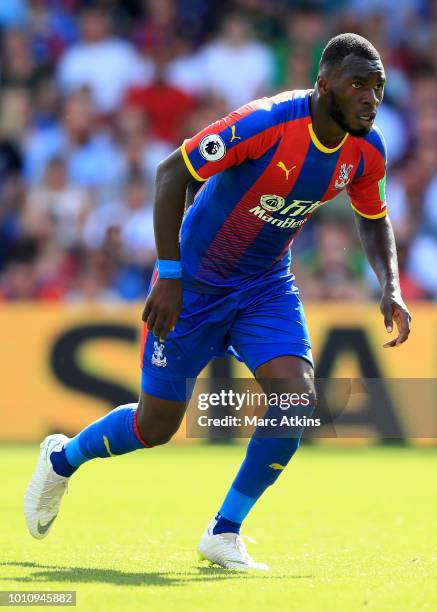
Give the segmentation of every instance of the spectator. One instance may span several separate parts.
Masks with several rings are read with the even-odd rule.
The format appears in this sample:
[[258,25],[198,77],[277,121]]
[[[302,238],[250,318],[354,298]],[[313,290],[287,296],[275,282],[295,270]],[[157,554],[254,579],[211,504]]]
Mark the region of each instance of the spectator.
[[311,71],[312,73],[310,58],[304,47],[296,47],[288,55],[285,59],[284,71],[281,80],[281,86],[284,90],[303,89],[308,89],[312,87],[310,79]]
[[144,87],[133,88],[127,93],[126,108],[134,107],[143,109],[147,114],[151,133],[155,137],[175,145],[181,142],[183,138],[183,127],[186,121],[197,105],[197,101],[195,97],[168,82],[165,73],[165,63],[157,68],[154,81]]
[[177,55],[169,60],[166,70],[166,79],[168,83],[194,97],[199,97],[205,93],[206,84],[205,80],[203,59],[199,51],[193,51],[192,44],[186,38],[179,38],[179,51]]
[[109,133],[97,125],[94,112],[89,93],[84,90],[71,94],[65,101],[62,114],[61,124],[34,129],[30,134],[27,140],[25,150],[25,174],[29,183],[34,184],[42,180],[47,162],[55,156],[65,157],[69,180],[80,186],[98,191],[110,184],[113,176],[113,168],[117,160],[118,150]]
[[424,287],[420,282],[420,276],[415,275],[414,270],[408,269],[408,263],[407,256],[409,252],[409,245],[398,239],[397,244],[398,261],[400,280],[400,284],[403,297],[407,302],[417,300],[429,299],[432,297],[431,293],[426,291]]
[[94,6],[83,9],[81,16],[81,40],[65,51],[60,60],[58,70],[59,84],[63,92],[70,93],[80,87],[87,87],[91,90],[93,101],[99,114],[113,113],[122,100],[125,92],[130,87],[136,85],[144,85],[151,79],[153,72],[153,66],[151,62],[141,58],[132,45],[125,41],[110,36],[110,26],[107,12],[103,9]]
[[416,0],[396,0],[396,5],[394,5],[392,0],[349,0],[348,3],[349,10],[360,20],[366,17],[373,17],[381,20],[381,26],[384,37],[388,36],[391,43],[397,42],[407,27],[412,17],[421,7],[421,3]]
[[124,299],[138,299],[144,295],[144,278],[150,276],[156,257],[155,244],[153,230],[153,213],[147,183],[141,175],[134,175],[127,182],[120,202],[100,206],[91,213],[84,228],[84,240],[86,247],[92,251],[103,249],[109,240],[119,253],[120,265],[118,277],[114,282],[117,289]]
[[153,185],[158,164],[171,153],[175,145],[170,145],[168,141],[162,140],[151,133],[151,128],[143,110],[136,106],[130,106],[119,112],[116,118],[117,133],[120,146],[118,160],[113,169],[115,182],[116,185],[123,185],[132,175],[141,174]]
[[41,72],[41,68],[36,64],[32,56],[30,45],[29,34],[24,31],[8,29],[2,33],[2,69],[0,75],[0,82],[3,89],[8,88],[26,87],[30,88],[34,86]]
[[[311,3],[282,0],[225,0],[218,4],[195,0],[5,0],[0,3],[0,275],[1,299],[67,298],[72,300],[137,299],[143,298],[154,259],[151,201],[157,164],[186,138],[248,100],[280,90],[313,87],[320,51],[327,39],[337,31],[355,31],[369,38],[381,52],[387,75],[384,103],[376,119],[387,140],[389,168],[387,183],[388,204],[398,243],[401,283],[407,299],[437,299],[437,281],[434,262],[437,257],[437,152],[436,3],[400,0],[393,12],[391,0],[320,0]],[[346,196],[342,195],[323,208],[296,241],[295,269],[304,295],[316,299],[363,299],[377,296],[376,285],[360,254]]]
[[13,1],[0,3],[0,26],[3,28],[22,28],[27,24],[29,15],[28,3],[27,0],[15,0]]
[[252,36],[247,22],[243,15],[234,13],[227,16],[223,22],[219,36],[204,47],[200,55],[202,83],[203,92],[210,92],[225,99],[230,111],[246,103],[250,100],[270,93],[274,78],[274,57],[268,46],[255,40]]
[[114,227],[120,228],[120,242],[123,254],[127,261],[142,264],[151,264],[155,257],[155,248],[153,230],[153,213],[147,183],[141,175],[133,175],[128,179],[121,197],[120,201],[101,205],[93,210],[88,217],[84,229],[83,237],[86,247],[91,250],[97,250],[102,247],[109,230]]
[[59,284],[50,279],[39,278],[37,266],[38,250],[36,245],[33,241],[22,240],[21,242],[17,242],[13,248],[10,255],[10,260],[0,280],[0,301],[44,300],[55,301],[62,299],[63,295],[62,289]]
[[108,286],[109,280],[105,270],[100,267],[88,265],[81,272],[74,287],[66,294],[66,301],[71,302],[89,303],[118,302],[120,298],[116,290]]
[[387,148],[387,157],[389,166],[393,166],[405,156],[409,149],[411,135],[402,116],[397,109],[387,102],[383,102],[378,111],[376,123],[383,133]]
[[[286,88],[293,89],[300,88],[302,82],[303,88],[312,87],[317,77],[319,59],[324,46],[327,41],[326,26],[322,13],[311,5],[304,5],[289,12],[285,17],[285,40],[277,48],[279,63],[283,68],[283,75],[280,79],[281,83],[286,82]],[[298,79],[298,85],[293,84],[292,79],[295,75]]]
[[20,141],[23,137],[30,120],[32,111],[31,106],[31,99],[30,92],[25,88],[6,88],[3,92],[0,98],[0,136],[10,141]]
[[134,29],[134,37],[137,44],[142,50],[156,59],[161,58],[164,51],[172,55],[172,47],[175,41],[178,31],[183,27],[178,18],[177,9],[174,0],[143,0],[143,4],[145,13],[145,19]]
[[74,15],[67,10],[66,6],[62,6],[62,2],[47,2],[47,0],[32,0],[30,17],[31,25],[31,39],[33,55],[44,66],[50,67],[57,62],[61,54],[67,46],[76,42],[78,35],[78,26]]
[[30,119],[31,126],[37,129],[42,129],[55,126],[58,120],[59,113],[62,106],[60,96],[55,79],[52,74],[46,74],[39,79],[33,90],[32,103],[32,115]]
[[31,54],[28,34],[23,31],[9,29],[2,32],[1,51],[2,58],[0,76],[1,96],[0,105],[0,128],[2,135],[17,139],[22,138],[31,114],[31,91],[37,84],[42,74],[41,70],[35,63]]
[[23,215],[23,223],[25,232],[36,239],[41,240],[53,241],[65,249],[70,249],[79,243],[83,225],[90,208],[90,200],[87,192],[75,185],[69,183],[66,169],[63,160],[59,158],[53,158],[47,164],[42,184],[30,189]]
[[123,219],[121,229],[121,242],[125,261],[143,267],[152,268],[155,262],[156,256],[155,243],[153,229],[153,210],[148,185],[142,176],[133,176],[127,184],[125,189],[123,205],[124,209]]
[[428,235],[425,233],[417,236],[410,247],[407,268],[409,276],[414,279],[417,284],[423,287],[426,292],[435,300],[437,299],[437,267],[435,262],[437,261],[437,236],[433,235]]
[[312,265],[312,275],[302,284],[304,296],[308,299],[329,300],[364,300],[370,297],[370,292],[360,281],[358,270],[360,256],[358,246],[354,244],[352,236],[347,225],[336,220],[319,223],[316,230],[316,242],[318,249],[315,260]]
[[5,150],[4,153],[3,161],[11,165],[5,167],[4,171],[1,176],[0,185],[0,271],[4,266],[5,262],[14,249],[14,245],[20,241],[23,236],[21,216],[25,197],[25,188],[21,180],[20,174],[17,170],[16,164],[20,164],[20,159],[15,156],[15,152]]

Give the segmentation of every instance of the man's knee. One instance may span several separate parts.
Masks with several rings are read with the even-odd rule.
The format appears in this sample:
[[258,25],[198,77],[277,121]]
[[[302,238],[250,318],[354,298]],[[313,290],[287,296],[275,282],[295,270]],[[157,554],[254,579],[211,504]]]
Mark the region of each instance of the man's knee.
[[160,430],[155,431],[147,431],[147,438],[140,432],[142,437],[146,441],[148,445],[153,446],[153,447],[163,445],[169,442],[173,436],[175,432],[171,432]]
[[179,427],[172,427],[171,422],[160,422],[149,415],[146,415],[140,401],[137,410],[137,425],[140,435],[144,442],[151,446],[157,446],[165,444],[170,441],[173,436]]
[[256,372],[256,377],[264,391],[268,394],[274,394],[279,398],[281,407],[285,410],[287,408],[286,414],[302,417],[310,417],[313,413],[316,407],[316,392],[313,368],[310,363],[303,359],[298,357],[288,356],[283,356],[270,361],[259,367]]
[[185,412],[185,404],[180,402],[165,400],[147,395],[142,393],[138,403],[136,420],[139,433],[143,440],[150,446],[157,446],[165,444],[170,441],[179,428]]

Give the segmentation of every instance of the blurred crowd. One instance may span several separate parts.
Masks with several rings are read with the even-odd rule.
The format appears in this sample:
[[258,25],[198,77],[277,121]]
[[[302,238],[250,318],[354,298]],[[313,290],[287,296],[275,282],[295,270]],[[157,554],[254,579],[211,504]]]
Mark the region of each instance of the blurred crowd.
[[[10,0],[0,3],[0,300],[62,300],[67,301],[140,300],[145,296],[155,257],[152,217],[154,177],[158,162],[201,128],[249,100],[284,90],[313,87],[320,53],[331,36],[344,31],[358,32],[370,40],[382,54],[388,80],[385,97],[377,122],[385,135],[389,154],[388,203],[397,238],[403,289],[406,299],[437,299],[437,142],[437,0],[221,0],[217,2],[202,0]],[[377,295],[377,286],[360,250],[347,200],[342,197],[320,210],[296,241],[295,270],[303,296],[312,299],[371,299]]]

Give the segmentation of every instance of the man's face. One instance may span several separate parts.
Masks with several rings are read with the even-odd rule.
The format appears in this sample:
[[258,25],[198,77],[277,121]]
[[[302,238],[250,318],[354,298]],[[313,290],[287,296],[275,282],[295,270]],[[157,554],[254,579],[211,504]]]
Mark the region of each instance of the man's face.
[[99,10],[87,9],[83,15],[81,21],[82,36],[85,42],[92,43],[98,42],[104,39],[108,35],[109,25],[108,17],[101,11]]
[[363,137],[370,131],[373,125],[377,110],[383,98],[385,79],[384,69],[381,61],[368,60],[351,54],[345,58],[339,67],[333,73],[326,77],[328,89],[327,93],[328,99],[328,111],[333,120],[344,130],[356,137]]

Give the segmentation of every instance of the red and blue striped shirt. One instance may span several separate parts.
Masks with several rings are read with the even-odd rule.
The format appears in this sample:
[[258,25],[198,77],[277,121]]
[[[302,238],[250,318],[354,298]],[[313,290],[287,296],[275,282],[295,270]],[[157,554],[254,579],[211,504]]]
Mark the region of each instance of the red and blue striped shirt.
[[181,231],[181,257],[185,286],[205,292],[223,292],[239,286],[263,281],[268,276],[289,274],[291,245],[294,238],[316,209],[346,189],[354,210],[365,217],[375,219],[386,216],[385,188],[386,148],[381,132],[374,126],[366,137],[358,138],[347,134],[335,148],[326,148],[317,138],[312,127],[310,108],[311,91],[296,90],[251,102],[207,127],[183,144],[181,149],[186,165],[196,180],[205,182],[184,218]]

